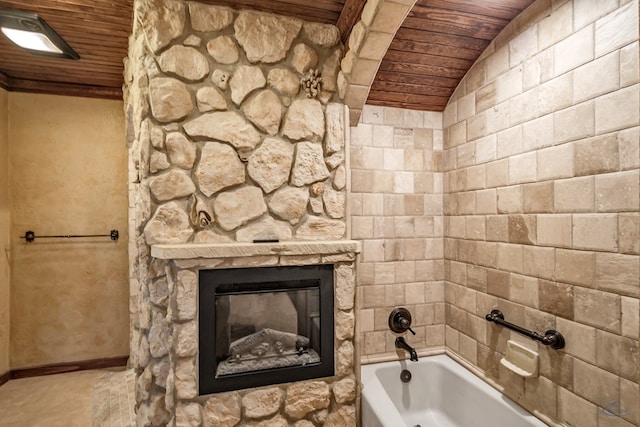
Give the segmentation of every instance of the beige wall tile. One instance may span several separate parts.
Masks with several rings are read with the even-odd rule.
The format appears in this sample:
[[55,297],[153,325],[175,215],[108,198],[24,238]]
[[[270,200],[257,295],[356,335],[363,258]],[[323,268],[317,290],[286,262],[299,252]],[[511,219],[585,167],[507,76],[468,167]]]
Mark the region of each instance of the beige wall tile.
[[383,167],[379,168],[379,169],[400,171],[405,169],[404,159],[405,149],[394,149],[390,148],[388,149],[375,149],[376,153],[380,156]]
[[575,150],[575,172],[576,176],[597,174],[617,171],[619,167],[618,145],[618,141],[615,135],[606,135],[604,136],[592,138],[576,143]]
[[594,58],[594,30],[592,24],[571,34],[570,36],[558,43],[553,47],[554,51],[554,75],[558,76],[581,65],[590,61]]
[[617,49],[637,40],[638,28],[638,17],[637,4],[631,2],[596,21],[595,26],[595,53],[597,57],[601,56],[615,49]]
[[497,213],[497,200],[496,189],[488,189],[475,192],[475,214],[493,214]]
[[365,239],[373,237],[373,217],[353,216],[351,223],[352,238],[357,239]]
[[[412,128],[404,127],[394,127],[393,139],[394,143],[393,147],[402,149],[409,148],[413,148],[415,144],[414,143],[414,132]],[[404,120],[404,113],[403,115],[403,122]]]
[[616,214],[575,214],[573,217],[573,247],[579,249],[586,249],[608,251],[617,251],[618,223]]
[[536,98],[537,105],[536,112],[538,116],[542,116],[548,114],[567,108],[573,105],[573,73],[566,73],[562,75],[542,84],[537,88],[529,91],[536,94]]
[[537,238],[536,236],[537,232],[537,223],[535,215],[508,215],[508,237],[510,243],[527,244],[525,245],[536,244]]
[[620,404],[619,413],[628,421],[636,425],[640,425],[640,407],[637,403],[640,399],[640,385],[622,378],[620,380]]
[[[537,107],[539,94],[545,86],[539,86],[539,87],[532,89],[514,97],[509,100],[509,115],[511,124],[516,125],[531,120],[540,115]],[[536,106],[536,109],[531,107]]]
[[531,182],[535,181],[537,177],[537,159],[535,151],[510,157],[509,160],[509,183],[512,184]]
[[478,264],[484,266],[493,268],[497,267],[497,244],[489,242],[481,242],[481,241],[477,243],[477,260]]
[[385,305],[384,286],[373,285],[363,287],[363,304],[364,308],[370,308],[381,307]]
[[574,152],[574,144],[563,144],[556,146],[543,149],[538,151],[538,180],[544,180],[562,178],[569,178],[573,176]]
[[600,97],[595,100],[595,130],[598,134],[626,128],[637,125],[640,120],[640,93],[639,86],[637,84]]
[[424,127],[428,129],[441,130],[443,129],[443,112],[425,111],[423,112],[424,118]]
[[486,111],[487,121],[486,126],[486,130],[487,134],[493,134],[500,131],[507,129],[510,125],[510,108],[509,101],[507,100],[487,110]]
[[620,170],[635,169],[640,168],[640,141],[639,128],[635,127],[618,133],[618,134],[620,165]]
[[573,319],[574,315],[574,287],[563,283],[555,282],[544,280],[539,280],[539,306],[540,310],[554,314],[567,319]]
[[499,75],[505,72],[509,69],[509,50],[506,46],[497,50],[492,54],[486,58],[486,81],[492,81]]
[[538,51],[538,26],[531,26],[511,40],[508,44],[509,52],[509,66],[513,69]]
[[[496,95],[495,97],[496,103],[500,103],[513,97],[523,92],[522,83],[523,78],[522,75],[522,67],[515,67],[502,75],[496,82]],[[511,60],[518,59],[511,56]]]
[[362,123],[369,124],[384,124],[384,107],[380,106],[375,106],[366,104],[363,106],[361,119]]
[[394,127],[385,125],[374,125],[372,131],[372,140],[371,145],[375,147],[393,147],[394,135]]
[[486,137],[476,140],[475,155],[475,162],[478,164],[485,163],[496,159],[497,139],[495,133]]
[[477,341],[471,338],[464,334],[459,334],[459,352],[462,357],[468,361],[473,364],[477,364]]
[[376,331],[372,332],[365,332],[364,335],[363,351],[364,355],[376,354],[377,353],[382,353],[386,351],[385,337],[387,333],[380,331]]
[[516,126],[501,132],[497,133],[497,158],[504,158],[516,154],[523,153],[522,126]]
[[620,71],[620,86],[622,87],[631,85],[640,82],[640,73],[639,69],[640,63],[639,54],[640,48],[637,41],[620,49],[620,63],[619,67]]
[[462,121],[455,124],[448,128],[448,133],[447,144],[446,148],[452,148],[467,142],[467,130],[466,121]]
[[424,112],[418,110],[404,109],[404,122],[403,126],[410,128],[424,128]]
[[618,215],[618,230],[619,234],[618,239],[619,250],[621,253],[636,254],[636,255],[640,254],[640,214],[636,213],[622,213]]
[[475,213],[475,192],[465,192],[457,194],[458,214],[463,215],[470,215]]
[[507,185],[508,183],[508,159],[504,159],[493,162],[486,164],[486,187],[489,188]]
[[365,146],[370,146],[372,139],[372,126],[367,124],[359,124],[355,127],[350,127],[350,143],[352,147]]
[[564,388],[560,387],[558,390],[558,418],[564,422],[571,426],[590,427],[598,427],[598,407],[589,401],[578,396]]
[[639,211],[640,207],[640,170],[633,170],[624,172],[595,176],[595,197],[596,209],[601,212]]
[[566,320],[558,317],[556,325],[557,330],[562,332],[563,336],[572,338],[566,340],[565,352],[588,363],[596,364],[596,329],[570,320]]
[[541,20],[538,24],[539,29],[538,34],[538,44],[540,51],[559,42],[570,35],[573,30],[573,2],[570,1],[565,3],[557,9],[549,16]]
[[[363,215],[367,215],[380,216],[384,214],[384,196],[381,194],[362,194],[362,211]],[[352,191],[356,191],[356,190],[352,188]],[[352,175],[353,177],[353,170]]]
[[507,271],[519,273],[523,272],[523,250],[522,245],[508,244],[502,244],[498,244],[498,255],[497,264],[499,269],[502,269]]
[[457,147],[457,167],[461,168],[473,165],[475,156],[475,144],[472,142],[468,142],[470,143],[463,144]]
[[594,193],[594,177],[578,178],[554,181],[554,212],[594,212],[594,202],[595,198]]
[[588,101],[554,113],[554,142],[557,144],[569,141],[572,141],[594,135],[594,101]]
[[388,107],[384,107],[384,125],[397,126],[399,127],[404,125],[404,110],[399,108]]
[[611,53],[586,64],[578,68],[574,72],[574,98],[577,103],[618,89],[620,85],[620,56],[618,50]]
[[491,215],[486,217],[486,236],[487,240],[491,241],[495,241],[504,242],[508,241],[508,217],[504,215]]
[[548,248],[536,246],[524,246],[523,250],[524,264],[524,274],[531,276],[550,280],[554,278],[555,258],[555,250],[552,248]]
[[580,1],[574,2],[574,24],[576,29],[582,28],[584,26],[592,23],[616,9],[618,5],[617,3],[606,0],[593,0],[588,4]]
[[579,360],[574,360],[574,390],[577,394],[590,401],[602,407],[607,407],[610,403],[618,400],[619,394],[619,381],[617,376],[604,370]]
[[485,229],[485,218],[482,216],[472,216],[466,217],[465,226],[465,234],[467,239],[477,240],[484,239],[486,234]]
[[484,86],[479,88],[475,93],[475,110],[480,112],[492,107],[496,104],[496,94],[497,86],[495,81],[494,81]]
[[521,275],[512,274],[511,279],[511,284],[509,293],[511,301],[522,304],[526,306],[538,308],[538,304],[539,294],[538,279]]
[[591,252],[571,250],[561,249],[557,249],[555,256],[555,271],[554,276],[556,280],[567,283],[592,287],[594,283],[595,265],[595,254]]
[[475,103],[476,105],[475,96],[475,92],[474,92],[462,97],[456,102],[458,111],[457,112],[457,120],[464,120],[474,115],[475,113]]
[[541,245],[559,247],[572,247],[572,216],[568,214],[552,214],[550,215],[538,215],[537,242]]
[[489,269],[486,274],[487,286],[487,292],[492,295],[502,298],[509,299],[510,291],[510,281],[511,275],[504,271]]
[[621,321],[620,323],[621,313],[620,296],[614,294],[578,287],[574,287],[574,316],[576,321],[615,333],[620,333]]
[[542,213],[553,212],[554,208],[554,181],[543,182],[523,185],[523,209],[525,213]]
[[617,294],[631,296],[636,298],[640,296],[640,257],[633,255],[627,255],[608,253],[596,253],[596,260],[595,283],[597,288],[606,291],[613,292]]
[[526,61],[523,65],[523,89],[527,90],[539,85],[553,78],[553,48],[548,48]]
[[499,213],[516,213],[523,212],[522,186],[518,185],[514,186],[504,187],[497,189],[497,209]]
[[487,133],[487,115],[486,110],[485,112],[481,112],[466,120],[467,124],[467,137],[469,141],[475,140],[479,138],[484,137]]
[[551,113],[523,124],[523,151],[530,151],[552,145],[554,142],[554,117]]
[[477,165],[465,169],[466,175],[466,183],[465,190],[475,190],[485,188],[485,180],[486,172],[485,165]]
[[637,383],[639,378],[640,360],[640,350],[637,339],[631,339],[607,332],[598,330],[596,338],[597,348],[597,366],[610,372]]
[[638,299],[623,296],[621,299],[621,325],[622,335],[631,338],[635,339],[640,326],[640,303]]
[[374,330],[374,309],[362,309],[357,311],[359,326],[361,332],[368,332]]

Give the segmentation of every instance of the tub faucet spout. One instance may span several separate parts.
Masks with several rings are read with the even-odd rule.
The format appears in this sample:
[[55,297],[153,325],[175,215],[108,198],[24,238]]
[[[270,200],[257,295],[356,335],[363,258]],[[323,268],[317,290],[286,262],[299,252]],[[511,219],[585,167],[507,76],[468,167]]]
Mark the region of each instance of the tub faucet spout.
[[395,347],[398,348],[406,350],[410,355],[410,360],[413,361],[418,361],[418,357],[415,349],[408,344],[404,339],[403,337],[397,337],[395,341]]

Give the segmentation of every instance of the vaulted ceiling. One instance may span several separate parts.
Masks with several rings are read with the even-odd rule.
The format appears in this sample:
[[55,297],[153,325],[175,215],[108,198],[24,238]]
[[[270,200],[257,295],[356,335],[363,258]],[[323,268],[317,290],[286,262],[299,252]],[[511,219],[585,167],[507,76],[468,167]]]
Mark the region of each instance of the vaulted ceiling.
[[[515,17],[535,0],[418,0],[394,38],[372,85],[367,103],[441,112],[461,79],[490,42]],[[0,37],[0,86],[10,90],[50,93],[118,99],[122,97],[123,59],[127,54],[128,37],[132,28],[133,0],[0,0],[0,9],[11,9],[38,13],[80,54],[81,60],[60,60],[31,55],[14,46],[5,37]],[[335,24],[340,29],[343,41],[347,41],[351,29],[360,16],[365,0],[200,0],[201,3],[223,5],[239,9],[253,9],[317,22]]]

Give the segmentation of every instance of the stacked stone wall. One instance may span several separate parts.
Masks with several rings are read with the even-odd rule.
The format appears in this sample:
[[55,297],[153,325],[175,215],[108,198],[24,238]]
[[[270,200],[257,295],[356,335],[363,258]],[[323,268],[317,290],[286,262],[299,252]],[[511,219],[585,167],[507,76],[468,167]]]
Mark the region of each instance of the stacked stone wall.
[[[175,0],[135,0],[134,28],[125,65],[125,101],[129,154],[131,319],[131,363],[137,371],[136,393],[138,425],[278,425],[282,420],[302,426],[355,422],[355,380],[352,367],[334,378],[302,383],[301,390],[329,390],[307,410],[308,402],[294,403],[295,384],[255,390],[269,408],[256,408],[251,389],[208,399],[197,397],[195,352],[197,348],[196,319],[197,268],[177,268],[170,262],[151,257],[152,244],[213,244],[272,240],[285,241],[334,240],[347,238],[346,215],[345,110],[336,93],[336,79],[343,51],[337,27],[266,14]],[[255,257],[234,262],[247,266],[273,265],[273,258]],[[308,256],[283,260],[275,256],[276,263],[312,263]],[[242,416],[224,421],[216,417],[239,408]],[[352,305],[339,316],[354,318]],[[338,343],[348,342],[353,356],[352,336]],[[270,411],[278,400],[278,411]]]

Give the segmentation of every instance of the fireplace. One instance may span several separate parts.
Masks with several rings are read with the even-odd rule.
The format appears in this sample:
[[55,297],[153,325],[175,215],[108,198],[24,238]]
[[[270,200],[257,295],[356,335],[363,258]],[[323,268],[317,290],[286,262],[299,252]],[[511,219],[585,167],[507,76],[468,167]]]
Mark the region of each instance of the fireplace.
[[327,265],[289,266],[203,270],[199,271],[199,391],[200,395],[324,377],[334,376],[334,300],[333,264]]

